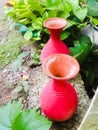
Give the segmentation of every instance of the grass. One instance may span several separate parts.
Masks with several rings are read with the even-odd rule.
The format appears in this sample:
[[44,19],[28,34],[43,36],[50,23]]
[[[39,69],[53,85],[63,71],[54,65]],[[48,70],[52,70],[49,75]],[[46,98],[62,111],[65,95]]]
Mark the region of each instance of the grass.
[[0,43],[0,69],[2,69],[7,65],[9,64],[16,59],[17,59],[18,56],[21,52],[21,46],[22,46],[24,42],[21,36],[22,35],[18,35],[20,34],[12,31],[9,31],[7,37],[5,37],[6,39],[4,43]]

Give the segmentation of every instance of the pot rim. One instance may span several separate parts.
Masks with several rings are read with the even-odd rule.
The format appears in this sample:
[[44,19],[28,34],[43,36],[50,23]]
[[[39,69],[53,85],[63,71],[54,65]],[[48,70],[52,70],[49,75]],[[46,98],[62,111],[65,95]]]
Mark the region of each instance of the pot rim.
[[[49,29],[61,29],[67,26],[68,23],[65,19],[57,17],[51,17],[53,18],[49,18],[45,20],[43,24],[45,25],[43,26]],[[57,23],[57,24],[56,25],[56,23]],[[50,27],[50,25],[51,25],[51,26]]]
[[[73,57],[69,55],[65,54],[55,53],[57,54],[53,54],[47,57],[44,61],[42,65],[44,72],[50,77],[57,80],[68,80],[74,78],[78,73],[80,69],[80,66],[77,60]],[[68,75],[62,76],[60,77],[59,75],[59,77],[52,74],[49,69],[49,65],[53,62],[54,59],[52,59],[57,57],[59,56],[63,57],[67,59],[67,63],[69,58],[70,60],[70,61],[74,62],[74,66],[71,67],[74,67],[70,69],[70,73]],[[62,64],[61,61],[60,64]]]

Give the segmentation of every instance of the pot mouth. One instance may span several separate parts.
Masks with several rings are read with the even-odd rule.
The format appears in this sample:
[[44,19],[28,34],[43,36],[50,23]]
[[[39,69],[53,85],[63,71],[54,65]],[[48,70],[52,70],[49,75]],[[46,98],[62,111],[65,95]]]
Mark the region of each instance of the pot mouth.
[[73,57],[69,55],[65,54],[53,54],[49,56],[44,60],[43,65],[43,69],[48,76],[55,79],[62,80],[68,80],[75,77],[78,73],[80,69],[80,67],[78,61]]
[[67,26],[68,23],[67,22],[65,19],[56,17],[52,17],[54,18],[49,18],[45,21],[44,22],[44,27],[48,28],[49,29],[61,29]]

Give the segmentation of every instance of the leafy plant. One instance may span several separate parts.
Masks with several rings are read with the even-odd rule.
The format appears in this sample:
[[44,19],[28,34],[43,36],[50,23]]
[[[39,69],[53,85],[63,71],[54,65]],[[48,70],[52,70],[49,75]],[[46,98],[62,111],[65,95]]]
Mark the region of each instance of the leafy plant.
[[81,66],[81,73],[85,75],[86,79],[90,84],[91,86],[94,81],[95,76],[93,71],[91,65],[90,65],[93,60],[92,57],[92,52],[93,48],[92,50],[93,44],[91,42],[89,37],[85,35],[84,35],[80,37],[79,40],[74,42],[74,47],[70,47],[70,54],[78,60]]
[[[61,17],[68,20],[69,24],[68,27],[71,26],[77,26],[81,24],[82,25],[81,27],[85,26],[86,24],[87,23],[83,23],[87,13],[87,8],[85,7],[82,8],[79,4],[79,2],[80,1],[76,0],[74,2],[71,0],[53,0],[55,1],[47,0],[40,0],[42,1],[34,0],[35,1],[27,0],[23,0],[25,1],[19,0],[21,1],[16,0],[12,0],[13,7],[12,7],[7,11],[7,15],[11,17],[15,20],[15,22],[21,23],[21,24],[25,25],[24,29],[23,26],[20,26],[20,31],[23,32],[24,32],[25,28],[27,30],[24,34],[24,38],[27,40],[33,38],[33,40],[40,40],[43,34],[44,36],[46,32],[46,31],[43,27],[43,23],[47,18],[54,17]],[[63,34],[63,39],[67,38],[69,35],[66,37],[66,33],[68,34],[68,32],[64,30],[65,38]]]
[[92,21],[94,25],[98,25],[98,1],[96,0],[91,1],[93,0],[80,0],[81,4],[82,2],[83,7],[86,7],[88,11],[87,12],[87,18],[90,20],[88,21]]
[[0,130],[49,130],[49,129],[51,126],[51,121],[50,121],[42,116],[40,115],[39,114],[36,110],[34,107],[34,109],[26,110],[22,110],[23,105],[19,102],[13,102],[12,104],[10,103],[6,104],[6,105],[1,107],[0,110]]
[[87,3],[88,13],[89,15],[94,17],[98,17],[98,2],[95,0],[91,1],[93,0],[88,0]]
[[[48,0],[39,0],[41,1],[35,0],[34,1],[28,0],[11,0],[11,4],[13,4],[13,7],[9,8],[6,13],[6,14],[14,19],[14,21],[19,23],[20,31],[20,32],[24,34],[24,38],[27,40],[32,39],[36,41],[41,40],[42,42],[45,40],[41,39],[44,36],[42,35],[46,35],[47,32],[45,28],[44,30],[43,23],[45,19],[52,17],[61,17],[65,19],[67,19],[68,23],[67,29],[63,31],[63,35],[62,33],[61,36],[63,40],[69,37],[70,37],[71,33],[72,33],[69,28],[70,26],[72,30],[76,27],[75,31],[77,31],[79,32],[81,28],[85,27],[90,21],[93,21],[96,26],[98,23],[97,17],[98,13],[98,11],[97,6],[98,2],[94,0],[95,1],[89,0],[52,0],[54,1]],[[96,5],[96,7],[94,6],[91,5]],[[74,31],[73,30],[73,33],[74,35]]]
[[80,63],[81,64],[86,60],[87,60],[88,55],[90,54],[90,50],[92,49],[92,44],[89,37],[85,35],[84,35],[80,37],[79,40],[74,42],[74,47],[70,47],[70,54],[76,58]]
[[31,54],[32,59],[30,64],[32,65],[30,66],[35,65],[41,64],[40,59],[40,53],[36,52],[38,53]]

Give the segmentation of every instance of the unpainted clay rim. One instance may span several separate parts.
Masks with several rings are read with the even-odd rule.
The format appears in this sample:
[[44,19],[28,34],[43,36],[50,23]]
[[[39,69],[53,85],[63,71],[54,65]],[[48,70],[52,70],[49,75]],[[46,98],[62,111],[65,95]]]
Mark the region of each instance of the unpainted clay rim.
[[[44,72],[50,77],[57,80],[68,80],[74,78],[76,75],[77,77],[77,73],[78,74],[80,70],[80,66],[77,60],[73,57],[69,55],[65,54],[55,53],[57,54],[53,54],[47,57],[44,61],[42,65]],[[75,73],[71,75],[63,77],[56,77],[51,74],[46,67],[46,65],[49,59],[51,59],[51,57],[56,56],[59,55],[66,56],[71,58],[75,61],[76,65],[76,70],[78,71],[75,71]]]
[[[53,18],[49,18],[45,20],[43,24],[44,26],[45,27],[49,29],[61,29],[67,26],[68,23],[65,19],[56,17],[51,17]],[[62,26],[54,27],[49,26],[47,23],[53,20],[60,20],[62,24],[62,22],[63,22]]]

